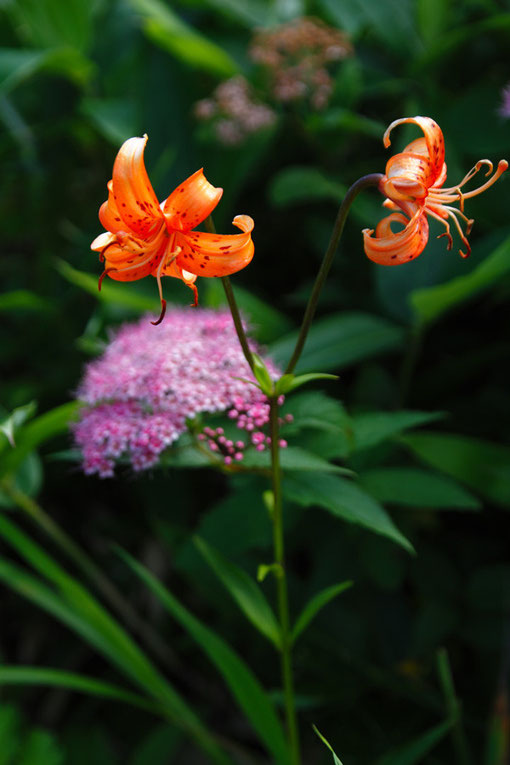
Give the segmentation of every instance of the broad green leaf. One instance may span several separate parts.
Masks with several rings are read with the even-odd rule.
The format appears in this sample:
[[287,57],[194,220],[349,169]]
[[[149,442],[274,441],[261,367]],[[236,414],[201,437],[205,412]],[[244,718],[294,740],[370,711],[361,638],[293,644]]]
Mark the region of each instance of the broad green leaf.
[[0,686],[21,685],[35,686],[37,685],[62,688],[102,698],[123,702],[161,715],[162,707],[156,703],[113,684],[75,673],[57,669],[26,666],[18,666],[0,665]]
[[27,311],[31,311],[45,313],[49,313],[55,310],[54,304],[47,299],[40,296],[35,293],[28,290],[13,290],[0,295],[0,311],[6,312]]
[[80,107],[82,112],[95,126],[100,133],[116,147],[123,143],[128,138],[138,133],[138,126],[136,117],[135,102],[129,99],[110,99],[89,97],[83,99]]
[[273,204],[280,207],[297,203],[326,199],[340,203],[347,192],[347,187],[328,177],[322,172],[316,168],[307,166],[301,167],[287,167],[273,177],[269,190],[270,198]]
[[98,280],[99,274],[96,275],[77,270],[64,261],[56,259],[56,267],[60,274],[70,282],[93,295],[98,300],[105,303],[111,303],[120,305],[140,313],[156,310],[158,303],[157,295],[153,298],[149,298],[141,294],[134,289],[123,284],[105,280],[100,291],[98,289]]
[[410,295],[410,300],[419,321],[426,323],[432,322],[439,318],[444,312],[476,296],[482,291],[497,283],[510,272],[510,236],[489,256],[478,266],[473,270],[448,282],[427,288],[416,290]]
[[[379,317],[357,312],[345,313],[334,314],[322,319],[317,320],[310,330],[302,355],[297,365],[297,372],[301,373],[316,370],[335,370],[374,356],[400,347],[404,337],[403,331],[399,326]],[[297,339],[297,331],[272,345],[270,349],[271,356],[283,365],[290,359]]]
[[344,3],[333,0],[320,0],[320,4],[328,17],[341,28],[355,36],[367,29],[387,47],[395,53],[401,56],[421,50],[420,42],[414,23],[414,4],[409,0],[387,0],[383,3],[378,0],[350,0]]
[[[280,462],[282,469],[286,472],[310,472],[308,471],[318,472],[344,474],[350,474],[351,471],[329,462],[321,457],[313,453],[299,447],[290,446],[280,450]],[[271,458],[269,450],[267,450],[261,452],[255,451],[245,454],[242,465],[247,468],[263,469],[270,470]]]
[[459,435],[446,433],[429,432],[408,434],[400,437],[400,441],[413,451],[421,460],[439,470],[450,475],[475,490],[488,499],[497,504],[508,508],[510,504],[510,448],[486,441]]
[[392,412],[368,412],[352,417],[352,424],[354,439],[354,446],[356,451],[373,447],[383,441],[393,437],[403,431],[412,428],[443,418],[443,413],[439,412],[402,411]]
[[41,71],[48,71],[63,75],[80,85],[84,85],[93,73],[93,64],[77,50],[66,47],[59,47],[46,50],[37,50],[0,48],[0,94],[5,95]]
[[290,756],[283,731],[271,701],[249,668],[226,642],[184,608],[168,590],[146,569],[124,551],[118,550],[121,556],[130,567],[145,583],[166,609],[190,635],[198,644],[221,674],[239,705],[278,765],[290,765]]
[[400,532],[382,506],[374,499],[351,481],[338,476],[322,473],[308,473],[303,472],[286,475],[283,482],[284,495],[289,499],[305,507],[317,505],[323,507],[335,516],[348,522],[360,525],[375,533],[385,536],[403,547],[410,552],[414,552],[412,545]]
[[[291,331],[292,324],[286,315],[273,306],[236,284],[233,288],[237,302],[242,314],[246,319],[249,328],[253,328],[250,333],[254,335],[262,344],[274,341],[284,333]],[[228,305],[221,279],[207,279],[201,290],[202,304],[215,308]]]
[[18,428],[22,426],[24,422],[32,417],[36,410],[37,406],[35,402],[31,400],[31,402],[16,408],[6,417],[0,420],[0,432],[4,434],[10,444],[14,449],[15,445],[15,433]]
[[417,0],[416,13],[419,31],[422,38],[426,45],[431,45],[441,39],[441,35],[447,27],[447,23],[450,9],[450,4],[449,0]]
[[228,560],[200,537],[194,536],[194,543],[210,566],[222,582],[244,614],[255,627],[278,648],[280,644],[280,629],[272,609],[261,590],[253,579],[243,570]]
[[56,586],[58,594],[8,561],[0,559],[0,577],[9,586],[42,607],[79,634],[104,655],[127,676],[159,701],[174,721],[194,737],[199,744],[215,758],[215,762],[224,763],[228,761],[195,714],[169,683],[157,671],[149,660],[128,635],[78,581],[67,574],[54,559],[49,557],[40,546],[36,544],[4,516],[0,514],[0,535],[32,566]]
[[17,761],[17,765],[61,765],[64,761],[64,754],[53,736],[47,731],[40,729],[34,728],[24,737],[24,741]]
[[169,5],[159,0],[128,0],[129,4],[142,16],[144,30],[148,37],[161,47],[170,52],[186,64],[192,67],[202,69],[218,76],[226,77],[234,75],[237,71],[237,67],[235,63],[225,50],[202,35],[176,15]]
[[294,432],[306,428],[311,428],[338,433],[345,433],[351,430],[351,419],[341,403],[320,391],[311,391],[293,395],[285,405],[285,412],[293,414],[293,422],[285,426],[285,432]]
[[293,627],[291,635],[293,643],[306,628],[320,610],[335,597],[352,586],[353,582],[347,581],[345,582],[333,585],[324,589],[312,597],[298,617]]
[[274,15],[263,0],[203,0],[204,5],[207,5],[235,21],[244,25],[251,31],[253,27],[263,27],[275,21]]
[[0,477],[15,474],[19,467],[27,458],[29,454],[41,444],[61,432],[65,432],[70,422],[75,416],[80,406],[79,402],[73,401],[55,408],[31,421],[20,431],[16,441],[16,446],[13,450],[3,452],[0,461]]
[[92,40],[92,23],[95,3],[90,0],[68,0],[64,3],[59,0],[16,0],[13,4],[7,5],[7,9],[13,14],[15,20],[21,27],[21,32],[30,44],[36,47],[47,48],[54,48],[60,46],[68,46],[77,50],[85,51],[89,46]]
[[377,761],[377,765],[418,765],[423,762],[423,758],[441,741],[451,728],[453,722],[447,721],[431,729],[426,733],[394,751],[385,755]]
[[414,468],[381,468],[360,473],[359,482],[371,495],[381,502],[421,508],[446,509],[478,510],[481,506],[479,501],[458,484],[450,479],[436,473]]
[[329,743],[319,731],[314,724],[312,726],[313,730],[325,745],[331,752],[333,756],[334,765],[342,765],[342,763],[338,757]]

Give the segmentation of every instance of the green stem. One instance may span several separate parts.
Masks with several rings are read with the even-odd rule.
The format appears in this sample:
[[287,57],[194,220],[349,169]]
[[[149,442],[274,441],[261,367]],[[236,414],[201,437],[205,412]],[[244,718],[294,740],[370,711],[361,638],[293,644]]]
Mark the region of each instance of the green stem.
[[447,713],[452,723],[452,739],[457,761],[460,765],[472,765],[472,760],[466,738],[462,722],[461,710],[461,706],[456,694],[447,651],[443,648],[438,651],[437,658],[438,673],[445,701]]
[[242,322],[242,321],[232,287],[228,276],[221,277],[221,278],[228,304],[231,312],[239,342],[246,360],[253,372],[254,367],[254,363]]
[[294,694],[291,656],[292,646],[290,627],[287,584],[284,554],[283,510],[281,476],[279,434],[279,407],[277,397],[271,397],[270,403],[271,464],[273,496],[274,500],[272,517],[273,529],[274,560],[276,567],[278,614],[281,632],[281,667],[287,731],[290,749],[292,765],[297,765],[301,762]]
[[307,305],[294,351],[285,372],[287,374],[293,373],[296,365],[302,353],[315,312],[320,294],[330,269],[351,205],[358,194],[365,189],[372,186],[377,186],[383,176],[379,172],[361,177],[349,189],[339,209],[328,247],[326,251],[311,294]]
[[[254,361],[251,353],[234,293],[228,275],[221,278],[227,301],[231,312],[240,345],[246,360],[253,372],[254,366]],[[204,221],[205,228],[211,233],[216,233],[216,228],[211,214]]]
[[176,661],[170,661],[171,656],[166,645],[138,615],[131,605],[88,555],[83,552],[80,548],[53,520],[36,501],[15,486],[12,481],[5,479],[1,483],[1,488],[23,512],[45,532],[54,542],[96,586],[104,597],[123,618],[128,625],[139,633],[150,647],[155,655],[168,666],[177,666]]

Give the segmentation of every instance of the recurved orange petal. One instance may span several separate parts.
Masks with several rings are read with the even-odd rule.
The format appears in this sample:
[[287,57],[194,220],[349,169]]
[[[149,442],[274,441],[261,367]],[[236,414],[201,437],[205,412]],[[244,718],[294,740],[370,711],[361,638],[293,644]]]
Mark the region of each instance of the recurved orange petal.
[[429,117],[421,117],[403,117],[391,123],[384,134],[383,141],[386,148],[391,145],[390,134],[394,127],[408,123],[416,125],[423,130],[425,144],[425,148],[423,145],[423,139],[417,139],[417,141],[413,141],[404,149],[403,154],[409,153],[414,155],[418,155],[427,159],[429,164],[429,175],[427,181],[427,188],[433,185],[442,173],[444,162],[444,140],[442,131],[438,124],[434,120]]
[[168,235],[164,227],[160,233],[150,245],[130,235],[119,236],[121,235],[104,234],[97,237],[91,245],[92,249],[101,251],[104,259],[105,270],[112,279],[119,281],[134,281],[149,275],[156,270],[165,254],[168,243]]
[[[114,163],[109,199],[106,208],[103,204],[100,214],[102,224],[111,230],[110,225],[106,226],[106,222],[119,225],[118,217],[122,219],[123,226],[122,230],[130,231],[137,237],[141,239],[152,239],[164,222],[164,217],[161,211],[158,201],[147,174],[144,163],[144,151],[147,140],[146,134],[143,138],[135,137],[129,139],[121,146]],[[117,226],[113,230],[121,230]]]
[[206,180],[202,168],[187,179],[174,190],[161,206],[165,216],[168,228],[179,231],[189,231],[198,225],[214,210],[222,195],[224,189],[215,187]]
[[175,244],[181,248],[176,260],[178,266],[198,276],[216,277],[230,275],[240,270],[249,264],[253,256],[254,247],[251,235],[254,225],[253,219],[246,215],[237,215],[232,222],[244,233],[233,235],[223,235],[192,231],[184,233],[180,232],[176,233]]
[[[402,213],[393,213],[380,221],[375,231],[368,229],[363,229],[364,245],[365,253],[371,260],[381,265],[398,265],[412,260],[419,256],[427,244],[429,233],[428,221],[423,207],[419,207],[410,220]],[[397,232],[393,232],[392,227],[394,223],[403,224],[404,228]]]

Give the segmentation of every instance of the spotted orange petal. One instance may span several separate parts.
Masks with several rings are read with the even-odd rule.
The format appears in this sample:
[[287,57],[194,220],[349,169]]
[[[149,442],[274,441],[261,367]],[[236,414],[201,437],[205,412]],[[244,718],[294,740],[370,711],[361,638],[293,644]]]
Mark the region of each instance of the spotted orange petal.
[[130,235],[125,235],[105,233],[96,238],[91,245],[92,249],[102,252],[104,260],[105,270],[112,279],[119,281],[134,281],[149,275],[157,269],[162,259],[165,255],[168,244],[168,235],[164,227],[151,244]]
[[[428,241],[429,229],[427,218],[424,208],[420,205],[409,220],[402,212],[394,212],[379,222],[375,231],[368,229],[363,229],[364,245],[365,253],[371,260],[381,265],[398,265],[415,259],[424,249]],[[391,227],[393,223],[404,224],[402,231],[393,232]]]
[[152,239],[164,222],[164,217],[160,209],[159,203],[148,177],[144,163],[144,151],[147,140],[146,134],[143,138],[135,137],[129,139],[121,146],[114,163],[112,179],[108,186],[110,192],[108,202],[103,205],[100,211],[100,218],[103,225],[111,231],[117,231],[122,230],[130,232],[140,239]]
[[165,216],[168,228],[179,231],[189,231],[204,221],[215,208],[223,193],[223,188],[217,188],[208,182],[201,168],[187,179],[174,190],[161,206]]
[[416,139],[406,146],[404,151],[391,157],[387,164],[385,177],[381,185],[381,189],[390,199],[420,199],[425,197],[429,188],[444,179],[446,175],[444,141],[442,131],[435,121],[427,117],[403,118],[395,121],[389,126],[384,135],[384,144],[387,148],[390,144],[390,133],[395,126],[405,123],[417,124],[424,131],[424,137]]
[[253,256],[254,247],[251,235],[254,225],[253,219],[246,215],[237,215],[232,222],[244,233],[233,235],[223,235],[192,231],[176,233],[176,245],[182,248],[176,259],[177,265],[186,270],[199,276],[213,277],[230,275],[240,270],[249,264]]

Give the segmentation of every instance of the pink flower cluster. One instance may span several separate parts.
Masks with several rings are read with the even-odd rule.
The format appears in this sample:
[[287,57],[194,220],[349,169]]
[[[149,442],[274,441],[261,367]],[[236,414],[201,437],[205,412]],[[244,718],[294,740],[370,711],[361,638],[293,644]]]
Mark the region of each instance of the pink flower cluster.
[[[82,452],[84,472],[104,477],[113,476],[115,463],[120,458],[127,458],[135,471],[155,466],[161,454],[187,430],[187,422],[204,413],[225,412],[248,437],[248,442],[226,438],[222,428],[204,428],[198,438],[228,464],[243,457],[245,449],[252,444],[261,451],[268,442],[264,429],[270,419],[267,399],[260,389],[238,378],[254,379],[240,348],[230,313],[199,308],[194,310],[176,308],[169,311],[163,324],[154,329],[146,317],[136,323],[126,324],[117,331],[102,356],[88,365],[76,396],[84,403],[79,420],[73,427],[75,442]],[[270,361],[265,361],[270,373],[276,377],[279,373]],[[258,350],[251,341],[252,350]]]

